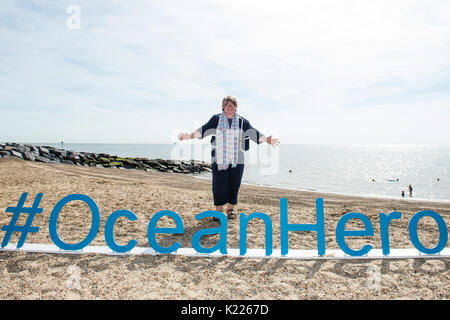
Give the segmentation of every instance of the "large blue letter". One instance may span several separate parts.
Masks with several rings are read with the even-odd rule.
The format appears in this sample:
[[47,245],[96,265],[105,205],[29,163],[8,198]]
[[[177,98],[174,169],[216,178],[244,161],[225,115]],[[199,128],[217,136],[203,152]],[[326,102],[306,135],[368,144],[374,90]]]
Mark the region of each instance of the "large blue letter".
[[[50,217],[49,226],[49,230],[50,236],[55,245],[64,250],[78,250],[82,249],[88,245],[95,237],[99,229],[100,221],[100,213],[98,207],[93,199],[86,195],[80,194],[71,194],[61,199],[54,207],[51,213]],[[57,231],[57,223],[60,212],[65,205],[70,202],[75,200],[79,200],[84,202],[88,204],[90,208],[92,216],[92,220],[90,232],[84,240],[76,244],[68,244],[62,241],[59,237]]]
[[[367,253],[372,249],[372,245],[365,245],[362,249],[358,250],[353,250],[348,247],[345,241],[344,236],[373,236],[373,232],[374,233],[372,224],[368,217],[363,214],[354,212],[351,212],[344,215],[339,221],[336,228],[336,237],[339,247],[347,254],[354,256],[361,256]],[[364,223],[366,230],[345,230],[345,226],[349,219],[359,219]]]
[[137,220],[137,216],[132,212],[128,210],[119,210],[112,213],[108,218],[105,225],[105,240],[107,244],[113,251],[118,252],[125,252],[129,251],[135,247],[138,241],[134,240],[129,241],[127,245],[119,245],[115,242],[114,237],[113,231],[116,220],[120,217],[125,217],[132,221]]
[[[218,211],[212,210],[208,210],[210,211],[205,211],[197,215],[196,218],[198,221],[207,217],[216,217],[220,219],[220,227],[201,230],[197,231],[193,236],[192,241],[193,248],[200,253],[210,253],[215,252],[218,248],[222,254],[227,254],[227,220],[226,216],[222,213]],[[211,234],[216,234],[219,233],[220,237],[218,243],[213,247],[209,248],[201,247],[200,242],[201,237]]]
[[247,250],[247,226],[249,221],[256,218],[259,218],[263,220],[265,224],[266,237],[265,241],[266,251],[266,256],[271,255],[273,250],[272,231],[273,230],[272,225],[272,221],[268,215],[260,212],[255,212],[246,217],[244,213],[240,213],[240,255],[244,255]]
[[[409,225],[409,233],[411,241],[415,247],[415,248],[424,253],[429,254],[434,254],[438,253],[443,250],[446,246],[448,239],[448,235],[447,226],[445,222],[441,216],[435,212],[430,210],[426,210],[416,213],[411,219]],[[439,239],[438,243],[435,247],[430,249],[423,246],[418,238],[417,227],[419,220],[425,216],[430,217],[434,219],[438,225],[439,231]]]
[[288,224],[287,198],[280,198],[280,229],[281,251],[281,255],[286,255],[289,249],[288,236],[288,231],[310,231],[317,232],[318,250],[319,255],[325,255],[325,230],[324,221],[323,198],[316,198],[316,224]]
[[382,251],[384,255],[388,255],[390,252],[389,228],[389,226],[390,222],[394,219],[400,219],[401,217],[401,213],[399,212],[392,212],[388,215],[381,213],[379,214],[380,218],[380,228],[382,247]]
[[[155,233],[165,233],[180,234],[184,233],[184,227],[183,222],[180,216],[176,213],[172,211],[168,210],[163,210],[158,212],[153,216],[149,222],[148,228],[148,232],[147,236],[150,246],[156,251],[162,253],[171,253],[179,249],[181,246],[180,242],[175,242],[172,246],[168,247],[163,247],[159,245],[155,238]],[[156,225],[159,219],[164,216],[170,216],[176,223],[177,227],[173,228],[157,228]]]

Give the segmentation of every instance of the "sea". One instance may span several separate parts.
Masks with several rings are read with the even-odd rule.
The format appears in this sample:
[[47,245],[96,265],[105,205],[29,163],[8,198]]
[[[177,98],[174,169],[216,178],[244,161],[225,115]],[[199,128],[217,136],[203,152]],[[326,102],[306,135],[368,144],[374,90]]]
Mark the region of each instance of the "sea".
[[[242,183],[247,184],[298,190],[399,199],[426,200],[450,202],[450,146],[400,145],[352,145],[347,146],[325,145],[306,145],[280,144],[277,148],[265,144],[257,145],[252,142],[250,150],[246,152],[245,167]],[[209,144],[192,141],[184,141],[171,144],[110,144],[78,143],[30,143],[36,145],[51,146],[68,150],[111,154],[123,157],[145,157],[151,159],[159,158],[166,159],[211,161]],[[210,172],[192,176],[203,179],[212,179]],[[413,188],[409,193],[409,186]]]

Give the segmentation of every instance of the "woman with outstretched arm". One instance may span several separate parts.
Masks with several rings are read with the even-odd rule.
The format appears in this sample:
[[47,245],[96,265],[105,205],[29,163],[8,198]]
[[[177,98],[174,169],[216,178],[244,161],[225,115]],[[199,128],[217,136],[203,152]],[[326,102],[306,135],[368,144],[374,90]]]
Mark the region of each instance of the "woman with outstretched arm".
[[225,204],[228,219],[235,219],[236,215],[234,209],[238,199],[238,193],[242,178],[244,167],[244,151],[249,150],[249,139],[258,144],[265,142],[275,147],[279,144],[279,140],[274,138],[265,136],[251,126],[250,122],[236,113],[237,101],[233,96],[226,96],[222,102],[222,113],[213,115],[208,122],[192,133],[179,133],[178,140],[201,139],[212,134],[211,143],[212,147],[211,154],[212,180],[212,188],[215,210],[222,212]]

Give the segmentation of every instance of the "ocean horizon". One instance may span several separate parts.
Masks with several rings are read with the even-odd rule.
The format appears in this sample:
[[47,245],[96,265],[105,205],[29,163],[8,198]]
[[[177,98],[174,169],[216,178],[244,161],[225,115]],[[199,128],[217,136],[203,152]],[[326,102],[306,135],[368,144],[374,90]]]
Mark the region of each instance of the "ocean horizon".
[[[331,145],[281,144],[277,149],[265,144],[257,145],[251,142],[251,148],[246,153],[245,169],[242,183],[259,186],[338,194],[401,199],[450,202],[450,145]],[[43,143],[21,142],[39,146],[48,146],[81,152],[107,153],[121,157],[139,157],[184,160],[194,159],[210,162],[210,144],[203,141],[190,142],[139,144],[119,143]],[[199,175],[192,175],[198,178],[211,179],[211,173],[203,173]],[[410,184],[413,189],[410,195],[408,188]]]

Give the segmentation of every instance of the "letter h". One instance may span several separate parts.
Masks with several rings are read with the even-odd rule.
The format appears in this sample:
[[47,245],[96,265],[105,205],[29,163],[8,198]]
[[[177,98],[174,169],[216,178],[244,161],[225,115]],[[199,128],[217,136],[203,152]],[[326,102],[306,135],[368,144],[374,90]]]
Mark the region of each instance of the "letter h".
[[316,198],[316,224],[289,224],[288,221],[287,198],[280,198],[280,230],[281,250],[281,254],[284,255],[288,254],[289,247],[288,234],[289,231],[308,231],[317,232],[317,239],[318,255],[325,255],[325,232],[324,219],[323,198]]

